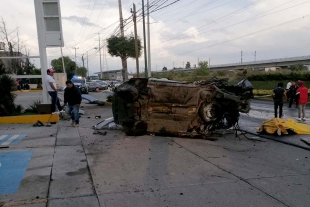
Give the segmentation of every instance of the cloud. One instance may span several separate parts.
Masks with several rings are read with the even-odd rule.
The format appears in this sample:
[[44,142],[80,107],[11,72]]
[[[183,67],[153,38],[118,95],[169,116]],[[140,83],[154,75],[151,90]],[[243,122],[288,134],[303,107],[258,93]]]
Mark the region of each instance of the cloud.
[[89,21],[89,19],[85,17],[81,17],[74,15],[72,16],[62,17],[63,20],[65,20],[78,23],[83,26],[97,26],[97,25]]

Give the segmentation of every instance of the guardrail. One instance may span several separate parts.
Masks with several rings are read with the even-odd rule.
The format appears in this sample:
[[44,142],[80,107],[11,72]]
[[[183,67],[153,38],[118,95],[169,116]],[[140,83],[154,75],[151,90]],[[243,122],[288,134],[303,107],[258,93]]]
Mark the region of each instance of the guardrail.
[[285,62],[289,62],[298,61],[309,60],[310,62],[310,56],[301,56],[299,57],[284,58],[278,59],[273,59],[267,60],[255,61],[240,63],[226,64],[214,65],[210,66],[211,70],[213,68],[224,67],[241,66],[255,65],[260,64],[274,63]]

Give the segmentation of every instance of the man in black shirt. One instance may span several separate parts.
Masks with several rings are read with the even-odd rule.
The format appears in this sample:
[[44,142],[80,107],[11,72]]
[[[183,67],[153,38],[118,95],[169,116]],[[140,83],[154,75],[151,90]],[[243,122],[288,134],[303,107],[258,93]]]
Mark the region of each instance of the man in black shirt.
[[289,107],[290,109],[294,101],[296,102],[296,109],[298,106],[298,96],[296,94],[298,88],[298,84],[297,86],[296,82],[293,81],[292,84],[289,89],[290,95],[291,93],[289,100],[290,100],[289,103]]
[[277,118],[278,116],[278,109],[279,107],[279,118],[282,118],[283,114],[283,95],[286,99],[286,93],[284,89],[283,88],[283,83],[278,83],[278,87],[273,90],[274,107],[275,118]]
[[[66,113],[71,117],[72,121],[72,126],[74,127],[78,127],[79,125],[79,110],[82,99],[80,89],[75,86],[72,82],[73,81],[68,81],[67,80],[66,85],[67,86],[64,93],[64,104],[67,105],[66,108]],[[68,102],[68,106],[67,104]]]

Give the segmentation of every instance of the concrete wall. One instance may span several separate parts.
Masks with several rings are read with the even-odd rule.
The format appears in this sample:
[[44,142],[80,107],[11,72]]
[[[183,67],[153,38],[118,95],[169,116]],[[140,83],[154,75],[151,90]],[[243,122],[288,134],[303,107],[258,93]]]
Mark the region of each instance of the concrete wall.
[[55,73],[54,76],[55,82],[56,80],[57,87],[64,87],[65,85],[66,80],[67,82],[67,75],[64,73]]

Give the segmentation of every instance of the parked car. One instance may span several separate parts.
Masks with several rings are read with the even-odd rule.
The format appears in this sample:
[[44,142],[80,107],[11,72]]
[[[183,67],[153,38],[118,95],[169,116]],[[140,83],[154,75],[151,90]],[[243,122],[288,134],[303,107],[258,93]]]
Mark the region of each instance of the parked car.
[[86,83],[86,79],[81,77],[75,77],[70,80],[74,83],[74,85],[80,89],[81,93],[88,94],[89,90],[88,85]]
[[110,81],[109,87],[113,90],[114,89],[122,84],[122,82],[118,80],[113,80],[115,81]]
[[103,90],[107,90],[109,86],[108,82],[104,81],[98,81],[97,83],[101,85],[103,88]]
[[88,90],[91,92],[94,92],[98,90],[96,89],[102,90],[106,90],[105,86],[104,86],[97,82],[90,82],[88,86]]

